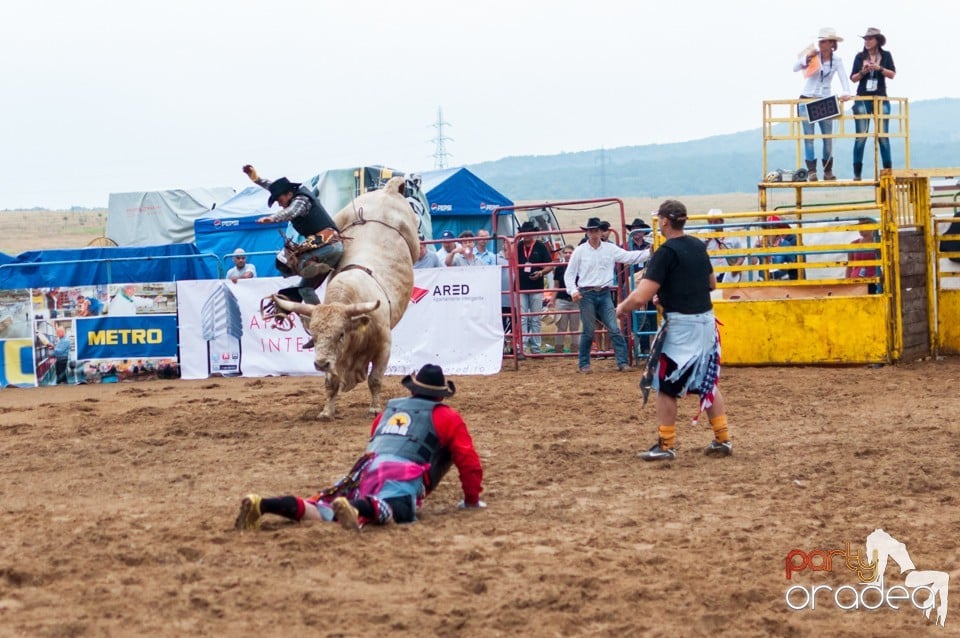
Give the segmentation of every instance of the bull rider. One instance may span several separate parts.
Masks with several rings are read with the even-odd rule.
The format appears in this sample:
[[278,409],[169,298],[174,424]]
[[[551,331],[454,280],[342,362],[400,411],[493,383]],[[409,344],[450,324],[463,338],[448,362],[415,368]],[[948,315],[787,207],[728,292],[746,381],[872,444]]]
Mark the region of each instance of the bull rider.
[[284,176],[274,182],[260,177],[252,165],[245,165],[242,170],[254,183],[270,192],[269,207],[276,202],[283,208],[279,212],[258,218],[256,223],[270,223],[290,221],[295,230],[305,239],[301,244],[287,240],[284,247],[277,255],[276,267],[285,276],[298,275],[302,278],[297,286],[281,290],[280,294],[293,301],[320,304],[316,291],[329,273],[336,268],[343,254],[343,247],[337,226],[331,217],[310,190],[300,184],[291,182]]

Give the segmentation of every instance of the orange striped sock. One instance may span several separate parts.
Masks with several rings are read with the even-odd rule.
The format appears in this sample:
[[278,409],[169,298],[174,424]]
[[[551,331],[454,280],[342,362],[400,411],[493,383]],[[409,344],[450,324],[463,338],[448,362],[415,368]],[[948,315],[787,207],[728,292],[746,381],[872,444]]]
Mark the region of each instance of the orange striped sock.
[[709,420],[713,430],[717,441],[722,443],[730,440],[727,424],[727,419],[726,415],[721,415]]
[[675,447],[676,429],[676,424],[671,425],[658,425],[659,443],[661,450],[667,450]]

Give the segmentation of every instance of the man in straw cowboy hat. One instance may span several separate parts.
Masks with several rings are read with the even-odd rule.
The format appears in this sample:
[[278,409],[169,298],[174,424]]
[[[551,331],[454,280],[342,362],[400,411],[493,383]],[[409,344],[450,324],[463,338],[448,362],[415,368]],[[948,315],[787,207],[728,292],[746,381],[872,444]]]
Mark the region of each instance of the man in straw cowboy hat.
[[660,206],[658,216],[660,229],[666,240],[652,256],[642,279],[635,290],[617,307],[617,315],[624,316],[635,309],[642,308],[656,295],[663,307],[665,319],[655,339],[641,384],[645,404],[650,387],[657,390],[656,408],[659,439],[651,448],[640,455],[645,461],[672,460],[677,456],[675,442],[676,432],[677,400],[689,391],[700,395],[700,412],[707,411],[715,438],[704,452],[709,456],[729,456],[732,452],[723,398],[717,383],[719,378],[720,344],[710,294],[716,287],[716,280],[705,245],[701,240],[683,232],[688,215],[685,206],[677,200],[666,200]]
[[358,530],[365,524],[412,523],[424,497],[434,490],[453,464],[457,467],[464,496],[458,507],[462,509],[486,508],[486,504],[481,500],[483,470],[465,422],[457,411],[443,403],[444,398],[453,396],[456,390],[453,381],[446,381],[441,366],[426,364],[415,375],[407,375],[400,383],[412,393],[410,397],[391,399],[383,412],[374,419],[366,451],[346,476],[332,486],[308,498],[289,496],[264,498],[252,493],[243,498],[235,526],[240,531],[258,527],[263,514],[274,514],[291,520],[336,521],[346,529]]
[[609,289],[613,286],[614,263],[638,264],[649,258],[650,250],[627,251],[612,243],[603,241],[604,222],[593,216],[582,229],[587,233],[587,241],[574,250],[564,275],[564,286],[574,302],[579,303],[582,328],[579,344],[578,366],[581,373],[591,373],[590,349],[594,339],[595,325],[598,320],[606,327],[609,332],[613,346],[618,370],[625,371],[629,370],[627,344],[620,330]]
[[279,203],[282,208],[279,212],[258,218],[256,223],[271,223],[289,221],[296,231],[306,239],[300,245],[289,241],[277,256],[276,268],[286,276],[296,274],[302,278],[297,286],[281,290],[280,294],[291,300],[315,304],[321,303],[316,291],[330,271],[336,268],[344,251],[338,229],[331,217],[309,189],[284,177],[271,181],[260,177],[252,165],[243,165],[243,172],[255,183],[271,193],[267,204],[272,207],[274,203]]

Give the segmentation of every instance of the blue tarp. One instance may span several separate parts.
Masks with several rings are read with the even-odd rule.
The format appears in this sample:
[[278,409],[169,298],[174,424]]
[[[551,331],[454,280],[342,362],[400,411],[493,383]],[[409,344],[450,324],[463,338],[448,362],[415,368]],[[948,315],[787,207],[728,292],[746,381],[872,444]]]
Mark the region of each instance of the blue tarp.
[[194,244],[173,244],[161,246],[98,247],[21,252],[14,261],[0,266],[0,289],[48,288],[116,283],[168,282],[173,281],[218,278],[218,261],[213,256],[203,257]]
[[[513,202],[467,169],[460,167],[422,173],[422,188],[429,202],[433,227],[433,236],[438,237],[445,229],[457,234],[464,230],[476,231],[482,228],[492,232],[491,215],[495,207],[512,206]],[[504,215],[513,215],[513,211],[502,211]]]
[[242,248],[248,254],[247,261],[256,267],[258,277],[283,276],[275,269],[275,255],[283,245],[283,234],[289,222],[282,222],[267,224],[257,224],[258,215],[246,217],[214,219],[199,219],[194,222],[196,245],[200,252],[217,254],[221,259],[224,267],[224,274],[233,264],[230,256],[236,248]]

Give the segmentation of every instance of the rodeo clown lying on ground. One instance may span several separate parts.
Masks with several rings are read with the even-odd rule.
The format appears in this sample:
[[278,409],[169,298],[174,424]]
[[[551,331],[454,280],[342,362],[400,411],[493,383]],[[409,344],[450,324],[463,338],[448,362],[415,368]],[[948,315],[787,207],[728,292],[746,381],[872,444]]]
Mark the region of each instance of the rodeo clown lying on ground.
[[482,467],[466,425],[459,413],[441,401],[455,394],[453,381],[446,382],[440,366],[429,364],[422,367],[415,376],[407,375],[401,382],[411,393],[412,397],[390,399],[385,410],[373,420],[371,439],[364,454],[345,477],[332,486],[306,499],[294,496],[263,498],[251,493],[242,500],[235,526],[240,531],[258,527],[263,514],[273,514],[293,520],[336,521],[344,528],[358,531],[365,524],[409,523],[416,520],[416,512],[424,497],[436,487],[453,464],[457,466],[464,495],[459,508],[485,508],[486,504],[479,498],[482,488]]
[[272,182],[259,177],[253,165],[245,165],[242,170],[255,183],[270,192],[269,207],[277,201],[283,208],[278,213],[258,218],[257,223],[270,223],[290,221],[296,231],[306,239],[300,244],[285,239],[285,246],[277,256],[276,267],[285,276],[298,275],[302,278],[298,286],[281,290],[279,294],[293,301],[320,304],[316,291],[331,270],[335,269],[343,253],[339,230],[330,216],[309,189],[284,177]]

